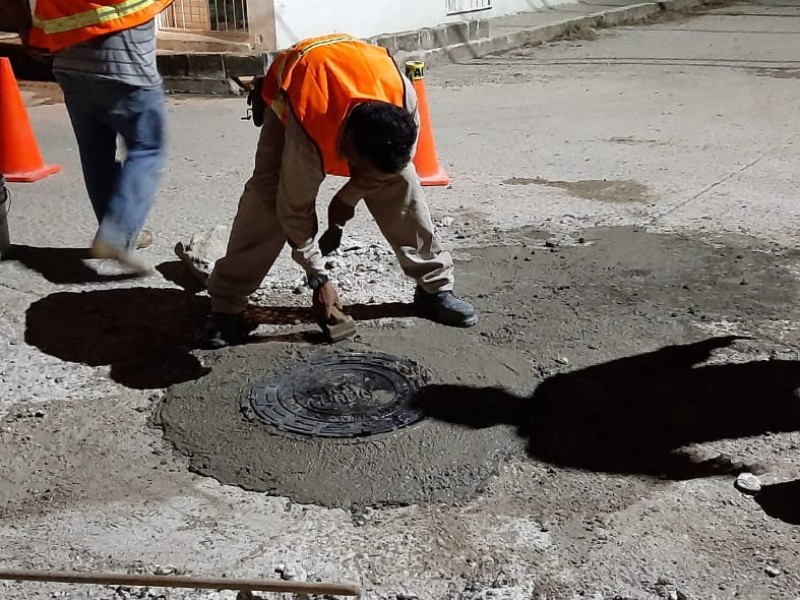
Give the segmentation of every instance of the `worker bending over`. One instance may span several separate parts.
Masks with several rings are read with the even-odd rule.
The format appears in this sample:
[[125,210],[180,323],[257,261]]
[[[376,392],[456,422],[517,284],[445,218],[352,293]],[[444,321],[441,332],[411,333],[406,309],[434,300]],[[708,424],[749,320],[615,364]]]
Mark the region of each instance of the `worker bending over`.
[[[207,284],[213,309],[204,330],[204,345],[217,347],[244,342],[251,328],[242,316],[249,296],[258,288],[287,241],[295,261],[305,269],[313,296],[313,313],[319,324],[333,323],[341,306],[337,292],[326,274],[323,257],[339,247],[344,226],[353,218],[357,203],[362,199],[397,256],[404,273],[418,282],[413,302],[418,315],[449,326],[469,327],[478,323],[474,307],[453,295],[453,261],[436,238],[422,187],[412,162],[420,129],[416,93],[386,50],[339,33],[301,41],[277,57],[262,80],[253,105],[256,125],[263,123],[256,152],[254,173],[244,187],[224,258],[218,260]],[[328,228],[317,243],[316,196],[326,174],[350,178],[327,206]]]

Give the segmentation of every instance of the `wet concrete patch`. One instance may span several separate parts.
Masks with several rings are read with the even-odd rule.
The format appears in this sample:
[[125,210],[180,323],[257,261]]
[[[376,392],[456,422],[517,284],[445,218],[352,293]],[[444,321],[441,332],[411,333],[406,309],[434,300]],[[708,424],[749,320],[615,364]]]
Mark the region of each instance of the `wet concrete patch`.
[[[788,266],[796,259],[785,251],[745,238],[696,239],[629,228],[608,228],[581,232],[586,244],[564,247],[546,245],[539,231],[514,231],[515,246],[500,245],[470,250],[458,269],[457,290],[476,302],[482,322],[471,330],[452,329],[421,321],[400,329],[364,324],[359,339],[332,347],[276,342],[252,345],[204,355],[211,373],[201,380],[175,385],[169,390],[158,414],[167,439],[189,457],[192,470],[232,485],[289,497],[292,501],[341,507],[429,502],[459,502],[479,494],[503,463],[524,458],[567,467],[658,477],[669,464],[668,457],[685,445],[702,444],[742,433],[751,436],[774,424],[791,399],[784,398],[757,423],[750,415],[750,397],[735,398],[738,418],[715,419],[725,402],[693,408],[697,385],[713,384],[725,394],[733,394],[726,369],[695,372],[694,367],[731,343],[712,342],[696,353],[694,344],[710,338],[715,323],[725,322],[739,334],[759,336],[758,340],[735,342],[743,355],[781,347],[774,323],[800,319],[796,304],[798,285]],[[358,440],[330,440],[288,435],[248,418],[239,410],[242,396],[256,380],[323,353],[376,351],[407,357],[430,369],[430,385],[422,395],[437,402],[426,421],[397,432]],[[796,364],[733,366],[729,372],[744,381],[779,370],[779,393],[797,377]],[[642,363],[655,370],[655,384],[640,373]],[[659,357],[686,357],[678,366]],[[676,347],[665,354],[650,354],[662,347]],[[757,453],[758,444],[750,443],[746,453]],[[714,463],[704,474],[720,472]],[[703,424],[695,424],[695,415],[703,414]],[[675,402],[669,390],[681,397]]]
[[[213,372],[201,381],[171,387],[157,415],[167,437],[176,448],[189,456],[192,470],[230,485],[286,496],[297,503],[339,507],[379,505],[403,505],[428,501],[453,503],[477,495],[505,458],[521,446],[511,427],[498,426],[475,433],[456,425],[430,420],[391,433],[356,439],[317,438],[283,433],[239,409],[243,398],[257,379],[289,370],[297,363],[347,351],[379,350],[409,357],[426,366],[435,381],[512,383],[522,384],[531,364],[520,354],[499,348],[478,354],[459,343],[456,335],[429,336],[425,324],[395,332],[381,330],[364,334],[364,343],[350,342],[339,344],[334,348],[280,343],[257,344],[227,350],[207,358]],[[451,352],[459,352],[463,357],[454,362]]]
[[503,182],[508,185],[538,185],[559,188],[574,196],[585,199],[616,203],[645,202],[649,200],[649,193],[646,186],[633,180],[591,180],[569,181],[549,180],[541,178],[520,178],[514,177]]

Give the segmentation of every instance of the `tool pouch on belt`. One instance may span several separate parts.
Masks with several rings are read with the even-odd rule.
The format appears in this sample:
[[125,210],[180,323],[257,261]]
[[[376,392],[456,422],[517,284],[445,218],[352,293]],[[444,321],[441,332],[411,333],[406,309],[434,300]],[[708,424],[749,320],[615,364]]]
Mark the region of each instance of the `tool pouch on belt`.
[[247,97],[247,103],[249,107],[249,111],[252,116],[253,122],[255,126],[260,127],[264,124],[264,114],[267,107],[262,95],[262,90],[264,78],[262,75],[254,78],[251,84],[250,90]]

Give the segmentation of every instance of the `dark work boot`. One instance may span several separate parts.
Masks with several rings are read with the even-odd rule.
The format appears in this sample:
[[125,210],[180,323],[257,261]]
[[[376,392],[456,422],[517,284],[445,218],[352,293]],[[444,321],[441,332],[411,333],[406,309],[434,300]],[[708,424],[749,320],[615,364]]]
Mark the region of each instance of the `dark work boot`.
[[231,314],[227,313],[211,313],[201,333],[200,346],[206,349],[217,349],[233,345],[238,345],[246,342],[251,332],[257,327],[253,324],[246,322],[242,313]]
[[428,293],[418,286],[415,291],[414,306],[418,315],[444,325],[459,327],[471,327],[477,324],[478,318],[475,310],[471,304],[455,296],[452,291],[445,291],[434,293]]

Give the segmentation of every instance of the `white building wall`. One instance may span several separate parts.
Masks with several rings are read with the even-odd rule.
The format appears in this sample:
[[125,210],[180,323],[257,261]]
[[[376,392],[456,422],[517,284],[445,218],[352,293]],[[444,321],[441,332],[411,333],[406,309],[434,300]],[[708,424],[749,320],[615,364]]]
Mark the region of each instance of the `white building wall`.
[[575,0],[491,0],[492,8],[459,14],[447,14],[447,5],[475,6],[487,0],[275,0],[277,47],[283,49],[304,38],[333,33],[344,32],[363,38],[430,27],[450,22],[509,15],[525,11],[538,10],[548,6],[567,3]]

